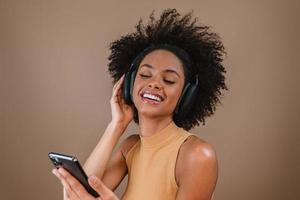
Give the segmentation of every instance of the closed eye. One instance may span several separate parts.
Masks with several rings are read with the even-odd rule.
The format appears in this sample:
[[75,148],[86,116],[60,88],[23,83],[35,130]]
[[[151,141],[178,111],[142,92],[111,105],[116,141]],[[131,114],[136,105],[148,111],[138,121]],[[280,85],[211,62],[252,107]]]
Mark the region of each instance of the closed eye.
[[[176,81],[171,81],[167,79],[163,79],[164,82],[170,85],[174,84],[175,82]],[[143,79],[148,78],[152,77],[150,76],[152,75],[139,74],[139,76],[143,78]]]
[[165,82],[168,84],[174,84],[175,82],[176,81],[172,81],[164,79],[164,83]]
[[149,78],[150,76],[149,75],[139,74],[142,78]]

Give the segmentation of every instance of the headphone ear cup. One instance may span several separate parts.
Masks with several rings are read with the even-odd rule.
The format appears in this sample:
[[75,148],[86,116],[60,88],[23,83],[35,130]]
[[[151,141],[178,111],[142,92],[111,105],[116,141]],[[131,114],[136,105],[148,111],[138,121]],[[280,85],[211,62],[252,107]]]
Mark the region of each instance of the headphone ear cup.
[[133,89],[136,75],[137,71],[138,70],[133,70],[130,76],[130,89],[129,87],[130,91],[130,95],[131,103],[133,103]]
[[133,87],[135,79],[136,74],[136,70],[134,70],[134,66],[132,66],[129,71],[125,74],[123,86],[123,95],[124,99],[127,104],[132,104],[133,102],[132,97],[133,91]]
[[190,111],[195,100],[196,95],[197,91],[197,86],[193,84],[189,83],[185,86],[185,87],[179,100],[175,111],[175,114],[177,114],[181,116],[186,116]]
[[130,95],[131,82],[130,77],[131,79],[131,74],[132,73],[128,72],[125,74],[124,81],[122,90],[123,94],[123,97],[126,103],[129,104],[131,103],[131,93]]
[[175,114],[177,114],[181,113],[182,109],[181,110],[182,106],[183,103],[182,102],[184,101],[187,91],[190,86],[190,85],[189,81],[186,86],[185,86],[179,99],[177,103],[177,105],[175,109]]

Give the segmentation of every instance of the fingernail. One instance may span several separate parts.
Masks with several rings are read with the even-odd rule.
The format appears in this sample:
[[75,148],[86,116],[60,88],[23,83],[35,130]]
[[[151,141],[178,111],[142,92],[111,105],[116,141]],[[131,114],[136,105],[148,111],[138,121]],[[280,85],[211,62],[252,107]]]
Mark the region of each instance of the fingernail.
[[90,179],[90,181],[94,184],[98,183],[97,182],[97,178],[95,176],[91,176]]
[[58,172],[63,173],[63,169],[64,168],[60,167],[58,168]]
[[57,169],[57,174],[58,172],[61,176],[65,177],[66,175],[66,174],[63,168],[62,167],[59,167],[58,171]]
[[55,176],[56,174],[56,169],[54,169],[51,171]]

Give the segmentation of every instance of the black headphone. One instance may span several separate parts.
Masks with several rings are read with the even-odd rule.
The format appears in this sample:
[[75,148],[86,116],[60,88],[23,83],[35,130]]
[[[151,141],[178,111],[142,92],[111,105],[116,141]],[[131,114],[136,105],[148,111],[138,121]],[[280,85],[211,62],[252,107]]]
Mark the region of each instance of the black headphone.
[[[191,110],[194,103],[196,99],[198,87],[198,75],[196,75],[192,80],[186,81],[183,91],[177,103],[176,107],[174,111],[175,116],[185,117]],[[138,64],[141,59],[145,54],[145,53],[154,49],[152,45],[141,52],[133,61],[128,71],[125,75],[124,80],[123,87],[122,91],[124,99],[127,104],[133,104],[132,98],[133,88],[134,83],[136,75],[138,68]],[[174,51],[174,46],[170,46],[172,47],[172,49],[168,48],[166,49],[171,50],[178,55],[178,53]],[[164,44],[164,47],[166,47],[166,44]],[[157,49],[158,45],[156,45]]]

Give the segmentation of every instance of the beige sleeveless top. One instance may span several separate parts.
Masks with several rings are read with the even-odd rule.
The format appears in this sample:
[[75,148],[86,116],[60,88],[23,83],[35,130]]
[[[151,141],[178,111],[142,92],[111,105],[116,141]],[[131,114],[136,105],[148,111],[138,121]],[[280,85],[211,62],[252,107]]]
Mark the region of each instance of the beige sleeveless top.
[[140,135],[140,140],[134,144],[132,148],[128,152],[126,156],[126,161],[128,168],[128,182],[127,187],[121,199],[124,200],[175,200],[178,187],[175,180],[175,166],[179,149],[182,143],[191,135],[196,135],[186,131],[182,128],[177,127],[175,123],[171,122],[169,125],[160,131],[148,137],[144,137]]

